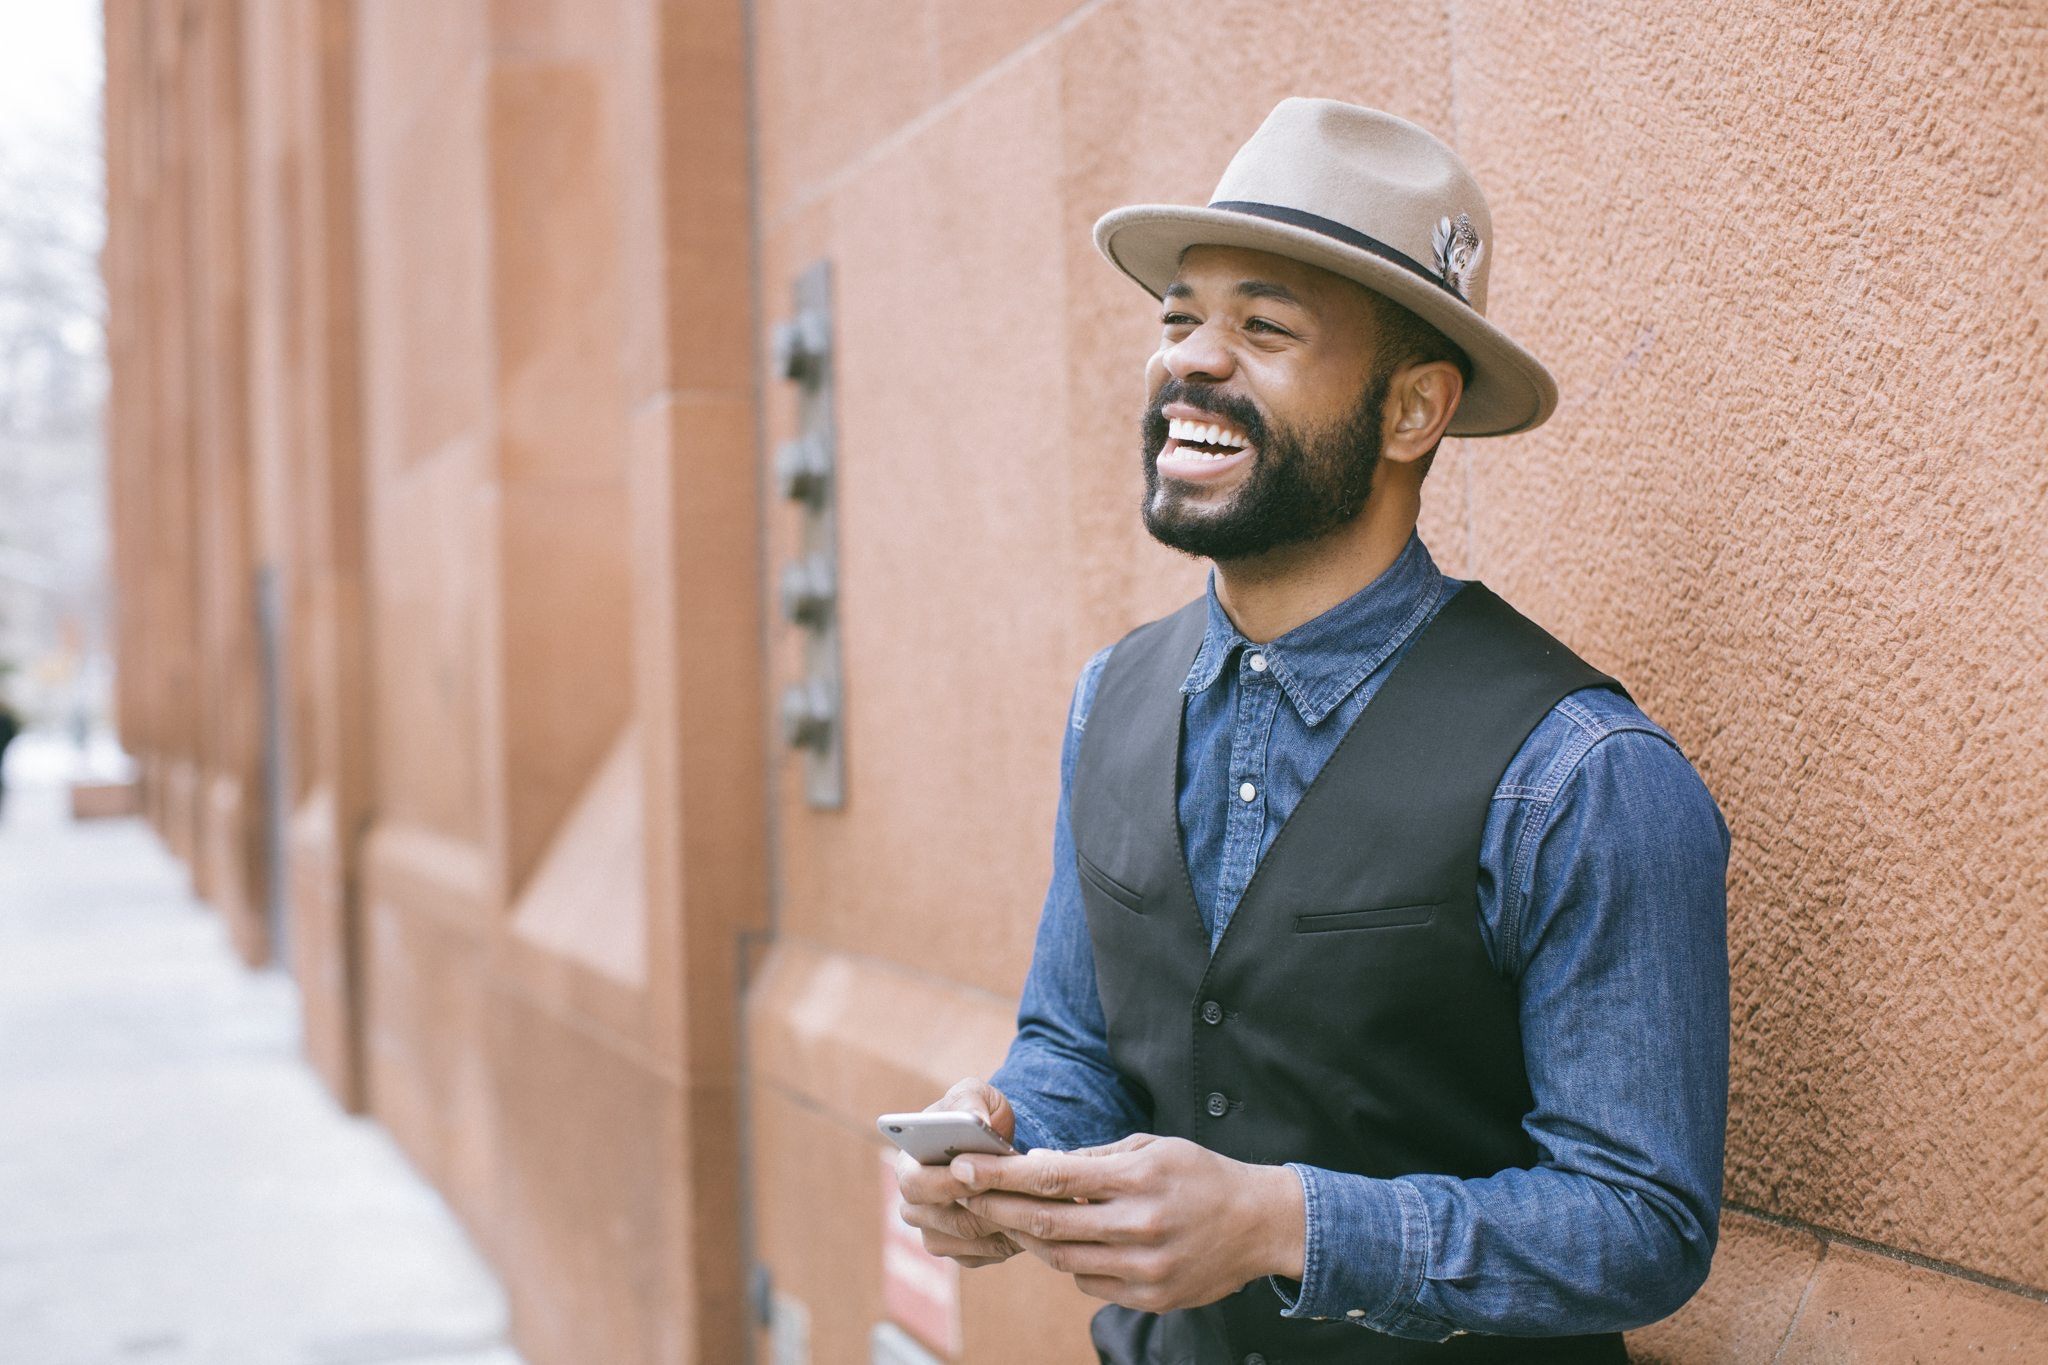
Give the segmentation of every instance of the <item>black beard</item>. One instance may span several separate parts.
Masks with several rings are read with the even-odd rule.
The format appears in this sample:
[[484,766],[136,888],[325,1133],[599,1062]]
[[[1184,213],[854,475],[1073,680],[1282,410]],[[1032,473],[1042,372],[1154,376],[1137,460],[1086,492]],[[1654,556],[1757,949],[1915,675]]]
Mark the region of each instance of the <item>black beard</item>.
[[[1315,540],[1353,521],[1367,502],[1381,448],[1382,415],[1391,375],[1382,372],[1369,384],[1348,416],[1308,434],[1268,424],[1250,401],[1204,385],[1168,380],[1150,403],[1141,423],[1146,481],[1141,513],[1148,533],[1165,545],[1191,555],[1221,561],[1250,558],[1282,546]],[[1161,409],[1180,400],[1226,420],[1253,444],[1253,470],[1227,505],[1214,510],[1192,508],[1186,499],[1163,487],[1155,465],[1167,439],[1168,423]]]

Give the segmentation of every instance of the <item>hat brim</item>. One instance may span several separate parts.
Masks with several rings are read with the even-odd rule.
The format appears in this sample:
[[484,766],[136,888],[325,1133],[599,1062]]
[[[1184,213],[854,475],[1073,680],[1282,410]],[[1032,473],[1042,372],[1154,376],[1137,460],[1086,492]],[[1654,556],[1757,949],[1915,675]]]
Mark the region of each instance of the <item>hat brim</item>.
[[1428,321],[1464,351],[1474,371],[1445,434],[1457,436],[1497,436],[1528,430],[1546,421],[1557,405],[1557,386],[1543,364],[1475,310],[1434,283],[1384,258],[1309,229],[1222,209],[1176,205],[1137,205],[1111,211],[1096,222],[1093,239],[1104,256],[1158,299],[1177,274],[1182,253],[1193,245],[1231,246],[1266,251],[1323,268],[1388,297]]

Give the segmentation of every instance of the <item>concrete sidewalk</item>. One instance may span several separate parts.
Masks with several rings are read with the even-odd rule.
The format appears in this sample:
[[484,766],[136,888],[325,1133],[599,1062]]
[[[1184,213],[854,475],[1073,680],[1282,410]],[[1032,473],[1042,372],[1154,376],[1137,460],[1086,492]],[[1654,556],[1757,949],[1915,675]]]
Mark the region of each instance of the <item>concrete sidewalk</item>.
[[7,1365],[520,1365],[506,1345],[503,1295],[441,1202],[375,1125],[342,1114],[299,1058],[294,990],[281,972],[248,973],[232,955],[218,921],[186,893],[184,873],[139,820],[72,825],[56,786],[11,789],[0,827],[0,1363]]

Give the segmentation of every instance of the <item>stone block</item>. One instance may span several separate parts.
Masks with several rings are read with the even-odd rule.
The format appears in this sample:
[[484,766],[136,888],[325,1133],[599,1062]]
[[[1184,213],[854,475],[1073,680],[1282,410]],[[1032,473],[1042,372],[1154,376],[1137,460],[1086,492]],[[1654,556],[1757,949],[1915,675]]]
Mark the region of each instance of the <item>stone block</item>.
[[376,802],[382,818],[462,840],[480,839],[484,822],[480,752],[483,663],[480,611],[486,545],[475,493],[480,452],[466,441],[401,472],[386,464],[375,482],[368,514],[371,548],[368,618],[373,679]]
[[614,477],[593,482],[525,481],[500,487],[495,504],[497,575],[489,632],[494,638],[490,730],[504,784],[492,795],[504,812],[502,868],[509,894],[518,895],[619,734],[633,705],[630,659],[630,530],[623,482]]
[[[860,1192],[878,1189],[886,1146],[874,1131],[873,1118],[890,1110],[923,1108],[958,1077],[991,1069],[1009,1032],[1008,1009],[982,995],[871,963],[827,957],[784,942],[752,995],[749,1014],[754,1034],[751,1116],[759,1252],[779,1294],[794,1298],[809,1310],[814,1365],[864,1365],[869,1328],[882,1319],[880,1207]],[[1100,1304],[1026,1254],[998,1267],[962,1273],[960,1291],[964,1359],[996,1365],[1031,1365],[1088,1358],[1087,1320]]]
[[338,846],[331,788],[317,788],[294,813],[287,831],[286,866],[289,879],[290,969],[298,988],[305,1054],[337,1102],[349,1112],[360,1112],[365,1104],[360,1043],[365,1003],[361,990],[361,928],[357,906],[349,898],[343,850]]
[[692,393],[751,391],[754,375],[752,181],[746,65],[742,59],[747,12],[737,0],[691,0],[688,4],[665,7],[656,36],[660,90],[650,140],[659,146],[654,160],[663,168],[658,187],[661,240],[648,249],[658,257],[668,288],[643,323],[660,332],[660,340],[641,349],[662,361],[655,385]]
[[516,61],[573,59],[607,61],[618,51],[630,11],[647,7],[643,0],[486,0],[492,51],[498,61]]
[[68,790],[71,819],[82,821],[127,817],[140,813],[140,796],[138,784],[134,782],[73,782]]
[[[767,893],[766,764],[760,577],[760,488],[752,397],[688,393],[650,402],[634,412],[629,500],[633,554],[633,656],[648,824],[644,869],[649,905],[650,1048],[697,1084],[738,1083],[737,982],[727,968],[736,934],[765,925]],[[716,799],[694,799],[708,781]]]
[[962,1076],[988,1076],[1003,1058],[1014,1026],[1010,1003],[921,971],[896,967],[869,957],[837,953],[787,938],[780,940],[748,991],[749,1070],[832,1113],[843,1125],[870,1125],[880,1113],[924,1108]]
[[[753,1214],[756,1255],[772,1276],[774,1294],[798,1305],[807,1315],[810,1365],[868,1365],[868,1333],[881,1316],[881,1262],[876,1188],[879,1139],[865,1140],[849,1123],[811,1107],[801,1094],[773,1084],[753,1086],[749,1100],[750,1159],[758,1177]],[[764,1349],[756,1358],[773,1359]]]
[[821,5],[810,0],[769,0],[753,7],[754,69],[762,222],[770,227],[826,190],[830,182],[856,160],[928,107],[938,93],[927,0],[849,0]]
[[[459,440],[477,438],[491,403],[492,313],[487,161],[480,153],[488,129],[481,66],[475,54],[439,53],[439,63],[397,58],[367,42],[358,67],[367,88],[359,91],[359,263],[362,351],[362,397],[366,455],[378,492],[385,490],[396,471],[433,458]],[[369,98],[383,79],[404,72],[427,87],[390,91],[391,105]],[[437,20],[422,30],[392,37],[432,52],[431,42],[444,39]],[[436,17],[469,9],[471,0],[429,8]]]
[[684,1193],[679,1165],[681,1104],[675,1088],[648,1075],[632,1058],[516,994],[494,989],[488,993],[484,1035],[496,1114],[495,1258],[508,1284],[515,1342],[533,1365],[570,1365],[599,1360],[615,1365],[683,1365],[681,1343],[690,1326],[677,1257],[677,1225]]
[[[840,622],[846,690],[846,813],[819,820],[802,804],[799,765],[785,761],[780,774],[788,828],[803,832],[785,843],[786,924],[802,933],[909,961],[957,979],[1006,990],[1021,976],[1046,872],[1036,851],[1051,821],[1065,698],[1075,662],[1058,593],[1017,591],[1021,575],[1056,574],[1066,548],[1067,430],[1056,358],[1065,345],[1055,299],[1065,253],[1058,236],[1056,71],[1044,60],[1004,70],[977,98],[897,144],[834,200],[828,248],[835,262]],[[778,665],[796,645],[796,630],[776,624]],[[990,630],[990,610],[1001,611],[1003,630]]]
[[365,1060],[369,1109],[449,1200],[489,1254],[493,1248],[495,1124],[484,1043],[485,960],[483,932],[488,922],[483,859],[477,850],[427,833],[386,826],[372,835],[365,854]]
[[2048,1303],[2000,1291],[1908,1263],[1839,1246],[1831,1246],[1782,1351],[1774,1359],[1780,1365],[1915,1365],[1919,1362],[1974,1361],[2036,1362],[2048,1357]]
[[619,269],[621,167],[618,158],[613,99],[604,68],[585,62],[521,61],[494,64],[487,84],[493,330],[499,478],[512,482],[534,479],[585,481],[618,477],[624,464],[626,391],[619,358],[627,284]]
[[1816,1236],[1731,1212],[1723,1215],[1718,1246],[1706,1284],[1676,1315],[1628,1335],[1629,1352],[1635,1365],[1740,1365],[1773,1360],[1789,1331],[1825,1249]]

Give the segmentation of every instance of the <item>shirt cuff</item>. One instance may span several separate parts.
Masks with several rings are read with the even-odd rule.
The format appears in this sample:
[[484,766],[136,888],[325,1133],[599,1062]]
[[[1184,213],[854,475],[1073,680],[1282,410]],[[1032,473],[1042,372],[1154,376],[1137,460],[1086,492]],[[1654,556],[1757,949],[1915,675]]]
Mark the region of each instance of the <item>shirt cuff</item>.
[[1285,1318],[1339,1320],[1408,1339],[1439,1341],[1449,1338],[1452,1329],[1415,1311],[1427,1267],[1429,1236],[1427,1207],[1420,1191],[1407,1181],[1378,1179],[1290,1162],[1303,1187],[1306,1224],[1303,1278],[1298,1285],[1277,1276],[1269,1281],[1283,1302]]

